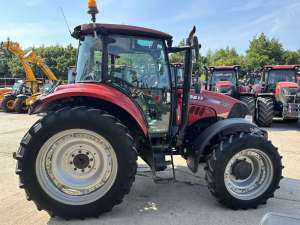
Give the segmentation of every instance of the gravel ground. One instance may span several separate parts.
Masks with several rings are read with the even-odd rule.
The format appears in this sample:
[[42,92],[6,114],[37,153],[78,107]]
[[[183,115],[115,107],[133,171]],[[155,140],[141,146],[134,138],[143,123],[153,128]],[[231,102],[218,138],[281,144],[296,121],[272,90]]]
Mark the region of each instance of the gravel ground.
[[176,158],[176,169],[177,181],[172,183],[158,184],[153,183],[149,170],[141,160],[139,166],[139,170],[134,184],[130,193],[124,200],[122,204],[114,208],[112,212],[104,214],[99,219],[94,219],[65,221],[58,218],[51,218],[44,212],[37,211],[33,203],[26,201],[24,191],[19,189],[17,177],[14,172],[15,168],[15,162],[12,158],[12,152],[16,151],[21,138],[28,129],[39,118],[35,116],[12,114],[0,113],[0,160],[2,168],[0,172],[0,224],[10,225],[36,224],[34,225],[45,224],[110,224],[109,225],[120,224],[126,225],[135,224],[143,225],[148,224],[213,224],[240,224],[251,225],[258,224],[263,215],[268,212],[288,213],[296,215],[300,213],[300,124],[285,124],[279,121],[275,122],[273,127],[269,129],[269,136],[273,143],[279,148],[280,152],[283,156],[283,160],[285,167],[284,174],[285,178],[281,184],[281,189],[275,193],[275,197],[269,201],[267,205],[261,206],[257,210],[238,211],[234,211],[224,208],[218,204],[208,191],[204,181],[204,175],[201,169],[197,175],[192,174],[186,169],[185,162],[180,157]]

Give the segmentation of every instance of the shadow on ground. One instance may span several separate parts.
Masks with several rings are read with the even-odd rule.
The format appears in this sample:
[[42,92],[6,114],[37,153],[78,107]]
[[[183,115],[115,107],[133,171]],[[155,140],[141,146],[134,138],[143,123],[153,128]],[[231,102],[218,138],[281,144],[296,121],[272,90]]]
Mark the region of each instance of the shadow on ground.
[[[48,223],[49,225],[68,224],[101,224],[105,225],[120,224],[177,224],[240,224],[251,225],[258,224],[263,215],[268,212],[295,213],[300,212],[300,180],[284,179],[282,183],[282,188],[276,192],[275,198],[270,200],[267,205],[263,205],[256,209],[235,211],[225,208],[216,202],[214,198],[209,192],[205,184],[203,170],[195,175],[188,171],[186,167],[178,166],[176,170],[177,181],[160,184],[155,184],[152,179],[151,172],[142,164],[137,174],[136,181],[133,186],[130,193],[124,200],[122,204],[116,207],[110,212],[102,215],[97,219],[92,219],[65,221],[59,218],[51,218]],[[170,170],[163,175],[171,176]]]
[[300,131],[300,122],[296,122],[284,121],[279,119],[275,119],[277,120],[274,120],[271,127],[269,128],[267,128],[267,130],[272,131]]

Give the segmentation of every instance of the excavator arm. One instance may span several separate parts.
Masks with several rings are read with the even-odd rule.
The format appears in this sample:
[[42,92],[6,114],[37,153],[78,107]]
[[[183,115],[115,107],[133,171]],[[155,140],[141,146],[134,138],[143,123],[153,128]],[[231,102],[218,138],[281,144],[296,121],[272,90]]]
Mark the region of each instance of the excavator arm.
[[32,51],[32,50],[25,54],[23,58],[27,61],[33,64],[36,64],[43,72],[48,79],[52,81],[56,81],[58,80],[57,78],[50,68],[46,65],[45,60],[38,56],[37,55],[34,51]]
[[24,69],[26,75],[27,81],[33,82],[37,81],[36,77],[31,68],[29,62],[25,57],[24,59],[25,53],[22,49],[19,44],[15,42],[8,41],[6,42],[2,42],[0,45],[0,50],[6,50],[10,52],[16,56],[20,61]]

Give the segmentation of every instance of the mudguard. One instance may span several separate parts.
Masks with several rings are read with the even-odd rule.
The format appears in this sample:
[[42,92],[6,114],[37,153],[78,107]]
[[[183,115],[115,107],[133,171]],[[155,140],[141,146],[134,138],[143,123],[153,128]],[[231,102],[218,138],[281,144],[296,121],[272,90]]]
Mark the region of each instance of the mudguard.
[[230,119],[220,120],[204,130],[196,139],[192,144],[191,150],[192,154],[188,156],[187,164],[190,170],[195,173],[197,172],[200,158],[203,156],[205,149],[213,138],[217,135],[220,134],[224,135],[237,132],[245,132],[258,133],[262,135],[267,139],[267,132],[256,125],[244,119],[236,118]]
[[47,111],[47,107],[51,104],[55,104],[55,102],[76,97],[86,97],[98,99],[100,101],[105,101],[115,105],[120,108],[126,111],[137,123],[140,127],[144,134],[147,135],[148,131],[147,124],[144,118],[142,113],[139,109],[137,105],[127,96],[117,89],[105,84],[89,84],[80,83],[76,84],[62,85],[57,87],[55,91],[47,96],[43,96],[36,101],[31,107],[29,113],[32,114],[39,113]]

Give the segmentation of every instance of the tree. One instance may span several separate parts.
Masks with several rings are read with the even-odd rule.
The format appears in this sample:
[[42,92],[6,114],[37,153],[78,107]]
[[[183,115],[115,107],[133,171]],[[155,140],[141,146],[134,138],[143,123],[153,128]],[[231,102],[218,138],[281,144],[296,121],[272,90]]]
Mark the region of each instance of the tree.
[[300,50],[296,51],[287,51],[289,50],[285,51],[283,55],[283,59],[285,64],[300,64]]
[[250,42],[249,48],[246,52],[246,64],[249,70],[250,69],[259,69],[266,65],[271,64],[280,64],[284,63],[283,57],[284,51],[282,44],[278,40],[274,38],[270,39],[263,33],[261,33],[259,37],[254,37]]
[[231,48],[227,47],[224,49],[220,49],[214,52],[209,51],[208,56],[207,55],[209,65],[219,66],[222,65],[239,65],[243,64],[243,57],[238,54],[235,48]]
[[[170,62],[173,63],[183,63],[184,61],[184,52],[176,52],[178,53],[174,53],[170,54]],[[179,42],[178,47],[181,47],[185,45],[185,40],[183,40]]]

